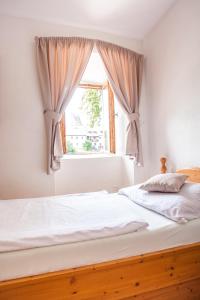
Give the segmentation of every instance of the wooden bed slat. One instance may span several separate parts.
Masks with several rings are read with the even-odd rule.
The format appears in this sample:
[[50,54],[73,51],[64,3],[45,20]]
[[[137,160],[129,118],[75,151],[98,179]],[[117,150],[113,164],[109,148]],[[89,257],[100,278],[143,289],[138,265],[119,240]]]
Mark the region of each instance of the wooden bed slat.
[[[200,279],[200,243],[179,247],[138,256],[90,266],[58,272],[50,273],[38,276],[29,277],[22,279],[8,281],[0,283],[0,299],[3,300],[37,300],[84,299],[107,299],[111,300],[137,296],[154,291],[188,282],[189,281]],[[143,299],[144,295],[137,299]],[[200,300],[200,294],[198,290],[198,295]]]
[[178,284],[164,288],[151,292],[146,293],[131,297],[125,298],[123,299],[126,300],[178,300],[176,299],[182,300],[186,300],[190,299],[195,300],[199,300],[200,298],[200,279],[197,279],[190,281],[179,284]]

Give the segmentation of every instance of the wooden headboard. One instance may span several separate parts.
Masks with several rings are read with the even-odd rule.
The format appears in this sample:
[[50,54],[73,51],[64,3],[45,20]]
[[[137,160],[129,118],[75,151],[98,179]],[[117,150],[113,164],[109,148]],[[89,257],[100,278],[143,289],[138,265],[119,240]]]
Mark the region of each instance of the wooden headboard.
[[[199,183],[200,183],[200,168],[198,167],[199,168],[183,169],[177,170],[176,173],[184,174],[189,176],[187,180],[188,181]],[[161,164],[161,173],[165,173],[167,172],[166,161],[167,161],[166,157],[162,157],[160,158]]]
[[178,170],[175,172],[182,174],[188,175],[189,176],[187,180],[188,181],[199,183],[200,183],[200,168],[194,168],[190,169],[184,169]]

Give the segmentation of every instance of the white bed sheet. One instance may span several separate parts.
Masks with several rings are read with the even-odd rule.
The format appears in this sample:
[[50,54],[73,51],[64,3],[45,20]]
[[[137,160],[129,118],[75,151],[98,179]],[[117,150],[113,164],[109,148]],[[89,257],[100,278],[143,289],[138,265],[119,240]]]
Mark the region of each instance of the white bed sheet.
[[140,214],[149,224],[148,228],[141,231],[112,237],[61,245],[37,248],[25,250],[0,253],[0,280],[5,280],[50,272],[97,263],[133,256],[182,245],[189,244],[200,241],[200,219],[188,222],[187,224],[178,224],[158,214],[132,203],[133,206],[136,213]]

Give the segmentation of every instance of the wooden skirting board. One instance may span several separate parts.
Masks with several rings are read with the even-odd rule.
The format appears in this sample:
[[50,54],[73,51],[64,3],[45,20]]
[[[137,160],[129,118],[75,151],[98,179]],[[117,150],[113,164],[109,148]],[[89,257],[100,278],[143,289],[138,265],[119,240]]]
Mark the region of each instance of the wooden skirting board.
[[0,283],[0,300],[57,300],[100,299],[126,299],[149,300],[151,299],[170,300],[181,299],[200,300],[200,243],[193,244],[164,250],[151,253],[89,266],[77,268],[19,279],[6,281]]

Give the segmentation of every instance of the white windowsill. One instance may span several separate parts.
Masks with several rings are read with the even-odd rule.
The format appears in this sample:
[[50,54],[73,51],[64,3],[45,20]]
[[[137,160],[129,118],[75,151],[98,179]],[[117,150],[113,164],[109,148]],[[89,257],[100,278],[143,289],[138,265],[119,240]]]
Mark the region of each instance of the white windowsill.
[[100,154],[67,154],[62,157],[62,160],[69,159],[84,159],[101,158],[117,158],[121,157],[121,155],[109,153],[102,153]]

